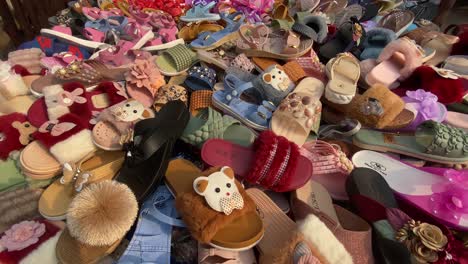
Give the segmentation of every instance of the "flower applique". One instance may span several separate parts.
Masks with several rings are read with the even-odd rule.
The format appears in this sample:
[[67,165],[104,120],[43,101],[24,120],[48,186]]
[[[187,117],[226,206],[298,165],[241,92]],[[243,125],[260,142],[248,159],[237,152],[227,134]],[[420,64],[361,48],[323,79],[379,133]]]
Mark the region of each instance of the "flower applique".
[[150,60],[141,60],[137,59],[134,64],[126,75],[126,80],[129,84],[134,85],[139,88],[143,88],[148,90],[154,97],[156,94],[159,88],[165,84],[165,81],[163,77],[160,73],[155,64]]
[[19,223],[12,226],[9,230],[5,231],[5,234],[1,237],[0,242],[0,246],[4,248],[8,251],[16,251],[21,250],[25,248],[38,242],[40,237],[44,234],[46,230],[44,224],[34,221],[24,221]]

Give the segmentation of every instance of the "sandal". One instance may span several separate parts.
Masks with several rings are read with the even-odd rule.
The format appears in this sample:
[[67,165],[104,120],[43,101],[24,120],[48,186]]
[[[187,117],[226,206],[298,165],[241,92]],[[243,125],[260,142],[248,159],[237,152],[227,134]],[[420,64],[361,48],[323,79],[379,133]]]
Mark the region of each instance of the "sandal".
[[117,174],[118,170],[124,161],[124,153],[120,152],[106,152],[103,151],[95,153],[90,153],[76,163],[65,163],[63,166],[63,176],[59,179],[55,181],[43,192],[39,201],[39,205],[38,209],[40,213],[44,218],[55,221],[65,219],[69,206],[76,194],[80,193],[86,186],[92,183],[110,180]]
[[180,44],[175,46],[164,51],[161,56],[158,56],[155,61],[157,66],[162,74],[168,76],[175,76],[187,71],[190,67],[196,63],[198,59],[195,53],[185,45]]
[[204,142],[210,139],[215,138],[223,139],[243,146],[250,146],[254,140],[255,135],[251,130],[246,127],[241,125],[240,122],[231,117],[226,115],[222,116],[220,113],[209,107],[198,112],[197,116],[192,116],[181,138],[181,140],[198,147],[202,146]]
[[324,84],[319,80],[311,77],[307,77],[301,81],[297,87],[282,101],[278,108],[273,114],[271,122],[271,130],[276,134],[284,137],[300,146],[305,143],[311,131],[317,134],[320,122],[321,108],[320,97],[322,96],[324,89]]
[[310,15],[303,18],[300,22],[296,22],[293,26],[292,29],[320,44],[324,42],[327,36],[328,32],[328,27],[325,19],[321,16],[314,15]]
[[240,263],[257,264],[257,262],[253,250],[248,250],[237,252],[229,250],[222,250],[214,248],[198,243],[198,264],[216,264],[221,262],[227,264],[230,262],[236,263]]
[[397,153],[429,161],[445,164],[464,164],[468,162],[468,135],[463,130],[444,125],[433,121],[426,121],[419,125],[414,135],[387,133],[362,129],[353,137],[353,144],[362,148],[372,150]]
[[186,22],[210,21],[216,21],[221,19],[219,14],[214,13],[210,13],[210,9],[214,7],[216,4],[216,2],[209,2],[209,3],[205,5],[199,4],[193,5],[190,9],[186,11],[185,15],[180,17],[180,20]]
[[[211,166],[217,166],[220,164],[226,164],[236,170],[237,175],[242,179],[252,184],[258,184],[266,189],[278,192],[287,192],[298,188],[304,185],[310,178],[312,174],[312,163],[305,157],[300,154],[299,147],[294,143],[289,141],[285,138],[277,135],[270,131],[263,131],[252,146],[248,147],[244,147],[221,139],[211,139],[205,142],[201,151],[202,160]],[[223,148],[226,151],[216,151]]]
[[[182,102],[186,105],[187,105],[188,98],[188,94],[186,88],[183,87],[178,85],[172,84],[168,84],[161,87],[155,97],[154,104],[153,102],[153,107],[157,113],[158,112],[159,112],[164,105],[171,101],[176,101],[178,100]],[[191,98],[195,95],[192,93]]]
[[129,99],[118,104],[116,104],[102,111],[97,118],[97,122],[92,131],[92,139],[94,144],[100,148],[109,151],[122,150],[123,144],[122,139],[132,134],[132,130],[135,123],[141,120],[154,117],[154,114],[152,110],[147,108],[139,102],[133,99]]
[[378,23],[378,26],[392,30],[396,35],[398,37],[412,24],[415,18],[415,16],[411,11],[407,10],[394,10],[389,13],[383,17],[381,19]]
[[166,84],[164,78],[159,71],[154,62],[154,59],[150,57],[149,59],[136,59],[134,63],[126,73],[125,75],[127,92],[129,96],[138,101],[146,107],[149,107],[153,105],[155,97],[159,88]]
[[200,66],[192,66],[188,71],[188,75],[184,82],[185,86],[193,91],[202,90],[212,90],[216,81],[217,76],[216,71],[211,68]]
[[193,49],[200,50],[211,50],[216,48],[222,45],[227,42],[234,40],[238,38],[238,31],[241,26],[244,22],[245,17],[243,13],[238,12],[229,15],[221,14],[221,18],[226,22],[225,28],[219,31],[213,33],[207,31],[202,33],[198,35],[197,39],[193,40],[190,45]]
[[381,28],[374,28],[366,32],[368,33],[362,44],[363,50],[360,56],[361,61],[368,59],[377,59],[385,47],[391,42],[396,39],[395,33],[389,29]]
[[256,211],[255,204],[239,182],[235,179],[233,170],[227,166],[210,168],[202,173],[192,162],[181,159],[177,159],[170,162],[166,174],[166,184],[175,196],[177,210],[184,221],[192,236],[200,242],[223,250],[242,251],[252,248],[260,241],[264,234],[264,226],[262,220]]
[[326,66],[326,71],[329,81],[326,86],[325,91],[325,95],[326,99],[334,103],[341,104],[346,104],[350,103],[355,96],[360,75],[360,70],[359,61],[352,55],[348,53],[341,53],[335,58],[329,61]]
[[341,53],[350,52],[358,46],[364,39],[366,35],[366,32],[363,27],[356,19],[352,18],[352,20],[345,23],[341,25],[336,33],[332,39],[320,47],[318,53],[322,62],[328,62],[339,54]]
[[299,35],[289,30],[277,30],[270,33],[270,29],[263,24],[257,25],[243,25],[239,28],[239,32],[241,39],[237,41],[237,48],[238,52],[243,53],[248,57],[261,57],[288,60],[296,58],[301,56],[308,52],[311,49],[313,41],[310,39],[301,39]]
[[213,105],[212,103],[213,91],[207,90],[198,90],[200,91],[195,91],[191,93],[190,100],[190,111],[192,116],[197,116],[199,112],[205,108],[212,107]]

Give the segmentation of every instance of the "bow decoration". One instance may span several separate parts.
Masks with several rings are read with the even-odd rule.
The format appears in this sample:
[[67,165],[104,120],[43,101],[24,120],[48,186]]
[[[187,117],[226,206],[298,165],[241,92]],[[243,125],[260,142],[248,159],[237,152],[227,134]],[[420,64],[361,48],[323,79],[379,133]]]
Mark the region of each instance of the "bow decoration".
[[74,103],[83,104],[87,102],[86,98],[85,98],[81,96],[84,92],[83,88],[78,88],[71,92],[65,91],[60,92],[57,96],[56,98],[58,102],[58,104],[67,107],[73,105]]
[[59,121],[57,120],[52,120],[44,123],[39,127],[39,132],[44,133],[49,133],[53,136],[59,136],[68,131],[72,130],[76,125],[72,123],[68,122],[59,123]]
[[77,193],[78,192],[82,191],[84,187],[89,181],[89,180],[92,175],[90,172],[86,171],[82,171],[78,168],[73,169],[72,165],[68,163],[65,163],[64,166],[63,175],[60,179],[60,183],[64,185],[67,184],[73,183],[74,185],[74,189]]

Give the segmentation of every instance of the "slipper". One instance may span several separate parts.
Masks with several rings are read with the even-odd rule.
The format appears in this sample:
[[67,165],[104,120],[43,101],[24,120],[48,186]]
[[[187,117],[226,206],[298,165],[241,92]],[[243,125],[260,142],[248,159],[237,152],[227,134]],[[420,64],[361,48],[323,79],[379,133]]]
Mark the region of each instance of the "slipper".
[[364,39],[366,35],[363,27],[357,20],[353,20],[345,23],[341,25],[336,33],[332,39],[320,47],[318,53],[322,62],[326,63],[330,60],[335,57],[340,53],[349,52],[359,45]]
[[326,21],[322,16],[311,15],[303,18],[298,22],[295,23],[292,27],[293,30],[301,34],[310,38],[315,42],[320,44],[323,43],[326,38],[328,33],[328,29]]
[[20,65],[30,72],[32,74],[39,74],[42,70],[40,63],[41,58],[45,56],[44,52],[38,48],[32,48],[28,49],[24,49],[13,51],[8,53],[8,63],[11,65]]
[[238,34],[239,27],[244,23],[245,15],[241,12],[236,12],[236,13],[225,15],[227,14],[222,13],[220,18],[226,22],[225,28],[221,30],[216,32],[212,32],[206,31],[200,33],[197,38],[190,43],[191,48],[198,50],[211,50],[216,48],[227,42],[237,39],[239,35]]
[[447,58],[443,63],[443,64],[442,68],[454,71],[456,73],[466,79],[468,78],[468,56],[464,55],[455,55]]
[[[351,4],[353,5],[348,5],[344,10],[337,14],[336,15],[334,20],[334,24],[338,27],[347,22],[350,21],[351,17],[355,17],[356,19],[360,21],[364,14],[364,13],[368,11],[360,4]],[[363,20],[361,21],[366,21],[364,20]]]
[[367,84],[372,85],[378,83],[384,84],[389,87],[395,86],[397,80],[404,80],[410,76],[416,68],[422,65],[422,54],[415,44],[407,38],[400,38],[387,45],[380,54],[377,60],[379,64],[370,71],[369,74],[365,77]]
[[378,172],[368,168],[359,167],[354,169],[348,178],[346,185],[346,189],[354,208],[359,215],[372,225],[373,229],[373,244],[376,261],[380,263],[403,263],[408,264],[412,263],[411,259],[412,255],[405,245],[395,240],[395,231],[389,220],[391,214],[396,215],[403,215],[404,213],[398,209],[398,205],[393,193],[384,178],[381,177]]
[[191,93],[190,100],[190,112],[192,116],[197,116],[199,112],[206,108],[211,107],[213,107],[212,101],[213,91],[205,90],[198,90],[200,91],[195,91]]
[[[212,64],[226,71],[228,67],[230,67],[233,61],[236,57],[236,53],[235,53],[230,50],[226,50],[221,47],[218,48],[213,50],[208,51],[202,50],[197,50],[197,55],[200,60],[209,64]],[[242,55],[237,55],[240,56]]]
[[106,152],[102,151],[95,153],[90,153],[77,163],[65,163],[63,166],[63,176],[59,179],[55,181],[43,192],[39,201],[39,205],[38,210],[43,217],[50,220],[64,220],[70,204],[76,195],[86,188],[90,184],[107,180],[111,180],[117,173],[124,161],[124,152]]
[[332,145],[326,142],[319,140],[312,142],[307,142],[302,146],[301,153],[310,160],[313,165],[314,169],[312,177],[313,180],[325,186],[332,197],[336,200],[348,200],[348,199],[345,189],[345,182],[347,177],[354,167],[351,162],[341,150],[339,146],[335,144]]
[[387,156],[373,151],[360,151],[354,155],[352,159],[354,164],[358,167],[364,167],[372,169],[380,174],[390,187],[399,197],[429,214],[440,222],[450,227],[463,230],[468,230],[468,213],[463,205],[468,199],[467,194],[466,173],[456,174],[448,174],[444,177],[419,170]]
[[290,60],[301,56],[308,52],[312,47],[313,41],[309,38],[299,36],[299,35],[291,30],[277,30],[271,31],[268,27],[263,24],[254,25],[244,24],[239,29],[240,38],[237,42],[237,50],[239,53],[243,53],[248,57],[262,57],[286,60]]
[[[397,129],[405,127],[411,123],[414,119],[414,113],[404,108],[405,104],[401,98],[383,85],[377,84],[367,90],[361,95],[356,95],[352,101],[348,104],[344,105],[330,103],[325,101],[328,107],[323,109],[324,115],[328,108],[340,113],[344,113],[347,118],[357,119],[363,126],[380,129]],[[339,114],[342,120],[342,114]]]
[[168,76],[175,76],[180,74],[186,71],[193,65],[198,61],[197,57],[195,53],[185,45],[181,44],[175,46],[164,51],[161,56],[157,57],[155,62],[157,67],[162,74]]
[[[106,256],[110,254],[115,250],[131,227],[136,219],[138,212],[138,205],[136,200],[130,189],[126,186],[113,181],[102,181],[104,182],[94,183],[85,189],[73,199],[67,214],[67,227],[60,236],[57,243],[56,252],[57,259],[62,263],[97,263]],[[118,204],[121,206],[112,206]]]
[[[298,226],[263,192],[255,188],[247,189],[247,194],[251,196],[257,206],[259,212],[263,219],[265,226],[265,236],[257,246],[260,255],[259,258],[260,263],[313,263],[348,264],[353,263],[353,259],[340,242],[320,219],[314,216],[308,221],[301,222]],[[302,257],[308,257],[310,261],[298,262]],[[316,234],[321,234],[317,236],[309,235],[312,230]],[[297,249],[302,246],[302,250]],[[320,236],[320,240],[316,239]],[[323,241],[327,241],[326,245]]]
[[468,163],[468,135],[462,130],[431,121],[425,121],[419,125],[414,135],[399,134],[374,131],[365,129],[361,129],[353,138],[353,144],[359,147],[366,149],[385,152],[390,152],[397,153],[430,161],[445,164],[463,164]]
[[425,92],[422,88],[415,91],[407,91],[405,96],[401,98],[405,101],[405,108],[413,112],[415,117],[412,123],[404,129],[415,130],[418,125],[427,120],[432,120],[441,123],[446,119],[447,114],[447,110],[445,106],[437,101],[437,96],[429,92]]
[[103,81],[118,81],[125,80],[124,73],[129,69],[121,68],[109,68],[101,62],[91,60],[84,62],[76,61],[70,64],[65,68],[59,70],[53,74],[49,74],[35,80],[31,85],[31,91],[35,96],[40,97],[42,96],[42,91],[45,87],[58,84],[75,81],[83,83],[86,88],[89,89]]
[[411,11],[407,10],[394,10],[389,13],[380,19],[378,23],[379,27],[386,28],[391,30],[395,33],[397,37],[401,35],[413,22],[415,18],[415,16]]
[[36,99],[34,96],[30,95],[23,95],[21,96],[16,96],[9,100],[3,100],[2,96],[0,96],[0,112],[6,115],[7,114],[17,113],[26,114],[28,113],[28,111],[35,101]]
[[347,137],[353,136],[355,134],[361,129],[362,125],[358,120],[354,119],[345,119],[338,122],[326,122],[332,124],[328,125],[321,125],[317,134],[318,138],[334,138],[343,139]]
[[435,50],[437,52],[433,58],[426,62],[426,65],[431,65],[436,66],[445,61],[451,54],[454,45],[460,40],[458,37],[448,36],[439,32],[434,35],[429,34],[425,39],[421,41],[421,46],[424,48],[430,48]]
[[21,153],[19,158],[19,162],[24,173],[29,175],[27,176],[31,178],[40,180],[53,178],[55,176],[60,174],[62,170],[61,165],[50,153],[44,146],[37,141],[34,141],[29,144],[26,147]]
[[289,94],[281,103],[278,108],[273,114],[271,122],[271,130],[276,134],[284,137],[300,146],[306,142],[310,132],[317,133],[319,128],[321,111],[321,106],[320,99],[324,90],[324,83],[317,79],[312,77],[307,77],[300,82],[294,90],[294,92]]
[[193,91],[202,90],[212,90],[215,83],[216,83],[217,75],[215,70],[211,68],[202,66],[192,66],[188,71],[188,75],[184,83],[187,87]]
[[348,3],[348,1],[344,0],[328,0],[324,1],[320,1],[320,3],[314,10],[314,12],[321,12],[325,14],[330,15],[337,14],[341,12],[347,7]]
[[[159,88],[154,100],[153,107],[157,113],[158,112],[159,112],[164,105],[171,101],[178,101],[176,100],[182,101],[187,106],[188,102],[187,96],[188,98],[187,89],[170,81],[169,82],[169,83]],[[194,96],[194,93],[191,94],[191,100]]]
[[166,183],[176,198],[176,208],[193,236],[200,242],[223,250],[242,251],[252,248],[261,240],[264,234],[264,228],[262,220],[256,211],[255,204],[238,181],[234,177],[234,171],[228,167],[215,167],[202,172],[191,162],[181,159],[177,159],[170,162],[166,174]]
[[164,78],[159,71],[154,62],[154,58],[148,58],[150,59],[142,60],[138,59],[134,61],[135,65],[131,66],[129,71],[125,73],[126,86],[128,95],[138,101],[146,107],[149,107],[153,105],[155,95],[160,87],[166,84]]
[[222,116],[221,114],[210,107],[208,107],[200,111],[197,116],[192,116],[183,133],[181,140],[193,145],[200,147],[208,140],[214,138],[218,138],[226,140],[242,146],[250,146],[253,142],[255,138],[254,132],[246,127],[240,124],[240,122],[231,117],[226,115]]
[[[319,183],[314,181],[310,181],[304,186],[293,192],[291,200],[292,211],[297,222],[304,224],[311,223],[315,216],[327,226],[333,233],[336,238],[344,247],[337,246],[336,249],[341,251],[343,255],[343,250],[349,252],[348,257],[343,259],[343,262],[351,256],[354,263],[373,263],[374,258],[372,252],[372,230],[368,223],[363,219],[339,205],[333,204],[330,196],[326,189]],[[312,236],[313,232],[304,234],[307,236]]]
[[[9,158],[5,160],[0,160],[0,168],[2,171],[2,176],[0,179],[0,191],[3,195],[4,192],[16,190],[21,188],[27,186],[27,182],[24,175],[21,171],[17,164],[17,159]],[[0,229],[3,225],[0,222]],[[10,201],[8,201],[8,206],[10,206]],[[6,211],[1,211],[4,212]]]
[[361,44],[364,49],[360,55],[360,60],[373,59],[377,59],[385,47],[391,42],[396,39],[395,33],[389,29],[376,27],[368,31],[366,36],[362,44]]
[[137,122],[134,128],[133,137],[129,136],[129,142],[124,143],[124,148],[127,152],[125,161],[120,171],[114,180],[124,183],[129,186],[139,202],[143,202],[147,195],[151,194],[161,182],[168,165],[169,160],[176,139],[180,137],[189,120],[189,112],[184,103],[179,101],[171,101],[161,108],[155,117],[143,120]]
[[[253,57],[252,60],[255,64],[252,66],[258,70],[256,71],[263,72],[269,70],[271,66],[276,65],[281,65],[281,67],[287,75],[291,81],[297,84],[303,79],[309,76],[304,70],[302,65],[296,60],[290,61],[282,65],[282,63],[276,60],[267,58]],[[244,67],[243,69],[245,69],[245,65]]]
[[2,211],[2,215],[0,217],[0,226],[8,227],[25,220],[36,219],[40,217],[40,215],[37,210],[38,201],[43,190],[39,189],[26,187],[27,188],[20,188],[16,190],[6,191],[2,189],[0,196],[0,210]]
[[29,90],[22,77],[12,71],[9,64],[0,62],[0,94],[4,99],[9,100],[17,96],[25,95],[29,95]]
[[[124,264],[125,263],[133,263],[137,258],[141,262],[147,262],[170,263],[171,255],[171,243],[177,239],[171,234],[180,228],[184,228],[185,224],[179,217],[178,213],[175,207],[175,202],[174,198],[169,190],[165,185],[161,185],[156,190],[143,204],[141,207],[135,230],[129,243],[125,250],[116,263]],[[158,250],[156,251],[152,248],[158,244]]]
[[349,104],[354,97],[356,93],[357,87],[357,83],[359,79],[360,74],[360,70],[359,61],[352,55],[348,53],[341,53],[336,57],[328,62],[326,67],[326,71],[329,81],[326,86],[325,91],[325,95],[326,99],[334,103],[341,104]]
[[97,122],[92,131],[92,135],[93,143],[100,148],[108,151],[121,150],[123,146],[122,138],[128,137],[137,121],[154,117],[154,112],[149,108],[145,108],[143,104],[133,99],[129,99],[120,103],[107,108],[100,113],[96,120]]
[[[205,142],[201,151],[202,160],[211,166],[226,165],[232,167],[241,178],[252,184],[258,184],[267,189],[279,192],[287,192],[298,188],[302,186],[309,180],[312,175],[312,163],[305,157],[300,154],[298,146],[292,142],[281,136],[276,136],[272,131],[264,131],[259,136],[251,147],[245,147],[220,139],[211,139]],[[221,149],[226,151],[217,151]]]
[[466,132],[468,132],[468,115],[466,114],[449,111],[447,114],[444,122],[452,126],[457,128],[462,129]]

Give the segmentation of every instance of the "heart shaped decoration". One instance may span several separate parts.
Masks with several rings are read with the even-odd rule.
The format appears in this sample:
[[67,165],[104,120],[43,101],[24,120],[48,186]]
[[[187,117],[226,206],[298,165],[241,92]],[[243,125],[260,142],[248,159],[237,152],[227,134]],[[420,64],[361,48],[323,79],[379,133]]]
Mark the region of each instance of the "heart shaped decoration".
[[260,48],[267,42],[270,31],[268,27],[263,24],[256,25],[256,26],[248,24],[244,25],[242,25],[239,30],[240,35],[242,40],[238,42],[239,47],[242,48],[249,48],[258,49]]

